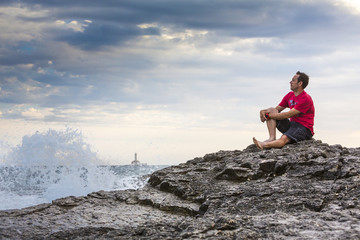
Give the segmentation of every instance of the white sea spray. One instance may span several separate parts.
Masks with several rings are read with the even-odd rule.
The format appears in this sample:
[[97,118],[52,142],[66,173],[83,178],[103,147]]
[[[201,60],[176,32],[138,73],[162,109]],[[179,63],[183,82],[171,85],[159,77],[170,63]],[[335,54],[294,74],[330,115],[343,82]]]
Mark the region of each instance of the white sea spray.
[[15,208],[20,208],[42,203],[50,202],[55,199],[68,196],[81,196],[93,192],[103,190],[112,190],[135,189],[142,187],[146,182],[146,178],[142,177],[164,166],[132,166],[128,165],[116,166],[104,165],[97,155],[85,141],[83,135],[80,131],[69,128],[63,131],[58,131],[50,129],[46,132],[41,133],[37,132],[32,135],[27,135],[22,138],[22,143],[15,147],[11,148],[2,142],[0,157],[2,157],[0,164],[0,210]]

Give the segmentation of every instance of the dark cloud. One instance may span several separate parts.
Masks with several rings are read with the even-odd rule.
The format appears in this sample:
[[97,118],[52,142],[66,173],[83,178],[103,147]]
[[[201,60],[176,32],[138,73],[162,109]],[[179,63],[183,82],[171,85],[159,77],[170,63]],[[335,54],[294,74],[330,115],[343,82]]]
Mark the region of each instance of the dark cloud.
[[[31,7],[33,3],[36,7],[42,6],[45,9],[51,8],[53,13],[50,18],[77,19],[89,19],[95,22],[99,21],[102,25],[96,25],[89,29],[89,33],[96,33],[109,30],[117,32],[115,27],[109,24],[120,25],[125,29],[119,30],[123,37],[127,34],[131,37],[137,36],[140,33],[134,33],[134,26],[141,23],[151,22],[155,22],[163,24],[169,24],[183,28],[198,29],[207,29],[237,36],[248,37],[252,37],[271,36],[294,31],[294,24],[298,30],[316,25],[319,26],[330,26],[333,22],[333,15],[337,9],[331,4],[324,1],[311,2],[293,1],[254,1],[250,0],[244,1],[170,1],[151,1],[143,0],[131,1],[124,0],[122,1],[95,1],[87,2],[84,8],[84,1],[44,1],[40,3],[37,1],[24,1],[23,4]],[[108,44],[112,44],[118,42],[109,40]],[[94,37],[94,35],[89,35],[89,37]]]
[[[151,1],[144,0],[102,1],[94,1],[86,2],[86,7],[83,0],[71,1],[21,1],[24,6],[40,9],[51,9],[50,15],[45,17],[26,17],[27,21],[40,22],[46,20],[74,20],[83,21],[88,19],[92,21],[82,32],[70,30],[49,29],[47,34],[51,34],[54,39],[62,42],[66,42],[81,49],[89,51],[98,50],[104,47],[120,45],[144,35],[160,35],[160,30],[156,28],[140,29],[137,25],[143,23],[155,23],[170,26],[180,31],[184,29],[196,29],[212,31],[224,37],[241,37],[245,38],[266,37],[277,37],[292,36],[299,32],[313,32],[317,29],[326,29],[339,28],[338,23],[344,11],[334,6],[331,2],[323,1],[311,1],[307,2],[299,1],[221,1],[217,0],[207,1],[194,1],[190,0],[174,1],[157,0]],[[18,16],[24,20],[25,16]]]
[[126,41],[137,37],[143,35],[159,35],[159,30],[155,28],[147,29],[143,30],[135,26],[121,26],[121,24],[100,24],[96,22],[86,27],[83,32],[75,32],[72,30],[63,31],[56,36],[56,40],[68,42],[70,44],[79,47],[84,50],[97,50],[104,46],[112,46]]
[[4,47],[5,48],[0,48],[0,65],[7,66],[11,66],[21,64],[34,64],[40,66],[46,64],[51,56],[51,52],[44,52],[44,46],[41,42],[34,40],[30,41],[21,41],[17,43],[15,42],[13,45]]

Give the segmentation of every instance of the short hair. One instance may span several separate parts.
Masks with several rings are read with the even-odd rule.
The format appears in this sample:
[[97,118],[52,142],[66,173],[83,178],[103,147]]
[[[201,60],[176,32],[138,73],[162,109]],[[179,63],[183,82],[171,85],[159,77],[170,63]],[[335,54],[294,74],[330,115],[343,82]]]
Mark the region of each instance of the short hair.
[[298,80],[299,83],[300,81],[303,83],[302,86],[304,90],[307,86],[309,82],[309,76],[306,74],[302,72],[299,71],[295,74],[299,75]]

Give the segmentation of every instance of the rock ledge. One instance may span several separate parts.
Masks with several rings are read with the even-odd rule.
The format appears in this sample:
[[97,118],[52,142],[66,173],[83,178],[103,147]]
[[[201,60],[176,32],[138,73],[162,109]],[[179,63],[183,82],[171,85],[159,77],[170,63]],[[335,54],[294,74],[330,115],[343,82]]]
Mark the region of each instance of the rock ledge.
[[103,191],[92,193],[83,197],[69,197],[55,200],[50,204],[45,204],[18,210],[0,211],[0,239],[223,239],[360,239],[360,207],[359,203],[360,191],[360,148],[346,148],[339,145],[330,146],[319,141],[311,140],[296,144],[288,145],[281,149],[258,151],[253,144],[242,151],[221,151],[191,160],[185,163],[160,170],[152,174],[147,185],[143,189],[107,192]]

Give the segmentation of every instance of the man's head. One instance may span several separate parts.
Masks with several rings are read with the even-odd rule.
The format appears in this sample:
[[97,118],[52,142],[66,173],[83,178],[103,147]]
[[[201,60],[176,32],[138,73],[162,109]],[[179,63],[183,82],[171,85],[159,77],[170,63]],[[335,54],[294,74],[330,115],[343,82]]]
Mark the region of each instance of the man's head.
[[302,87],[304,90],[307,86],[309,82],[309,76],[306,74],[302,72],[299,71],[295,74],[300,76],[298,78],[298,80],[297,78],[298,82],[302,82]]
[[309,79],[308,75],[302,72],[298,71],[294,76],[292,79],[291,83],[290,81],[291,86],[291,90],[296,91],[300,86],[303,90],[304,89],[307,87],[309,80]]

